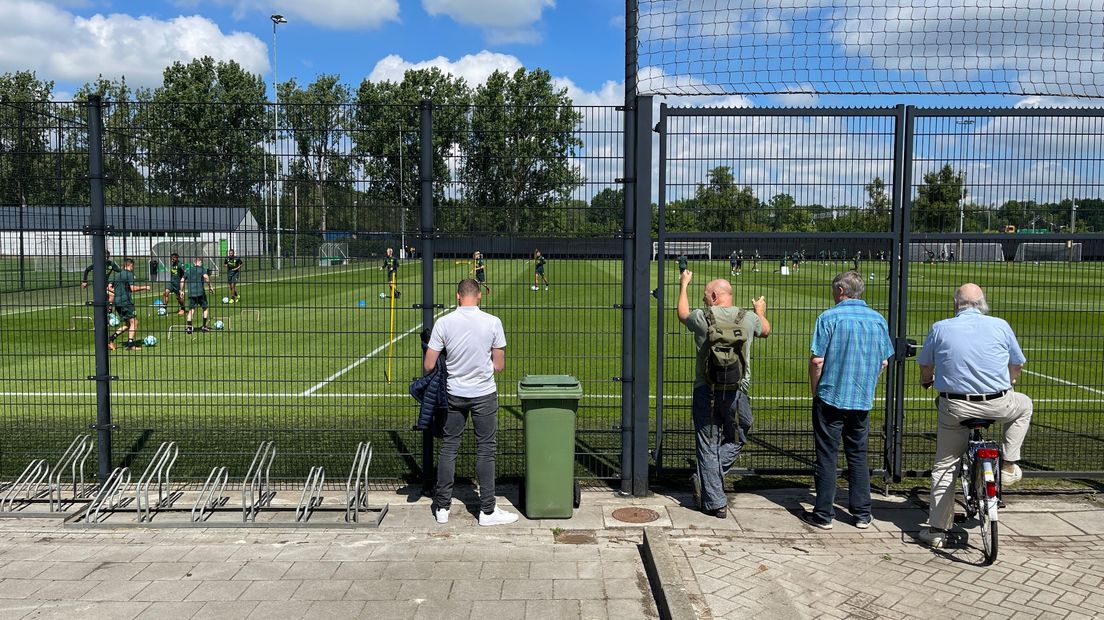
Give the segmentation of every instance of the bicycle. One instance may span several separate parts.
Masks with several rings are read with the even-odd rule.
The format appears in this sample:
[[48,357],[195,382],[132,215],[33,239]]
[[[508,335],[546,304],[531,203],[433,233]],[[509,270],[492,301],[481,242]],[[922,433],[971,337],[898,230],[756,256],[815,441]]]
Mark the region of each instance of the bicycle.
[[999,443],[983,438],[982,429],[988,429],[995,421],[986,419],[972,418],[961,422],[962,426],[971,430],[970,438],[965,451],[959,462],[958,475],[963,495],[967,519],[977,516],[981,532],[985,566],[991,565],[996,560],[998,551],[998,509],[1001,503],[1001,486],[1000,482],[1002,454]]

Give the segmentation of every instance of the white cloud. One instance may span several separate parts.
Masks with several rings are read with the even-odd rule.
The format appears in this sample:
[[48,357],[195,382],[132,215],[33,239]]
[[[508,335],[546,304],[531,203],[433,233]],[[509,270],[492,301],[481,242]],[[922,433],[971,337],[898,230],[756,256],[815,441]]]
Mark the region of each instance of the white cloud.
[[487,41],[495,44],[540,42],[541,36],[534,26],[541,18],[544,8],[555,8],[555,0],[422,0],[423,7],[430,16],[445,15],[458,23],[481,28]]
[[46,2],[30,0],[0,0],[0,12],[7,16],[0,24],[0,38],[5,42],[0,48],[0,71],[35,70],[40,78],[79,83],[91,81],[101,74],[108,78],[126,77],[133,86],[155,86],[160,84],[163,68],[175,61],[186,61],[206,55],[219,60],[235,60],[249,71],[260,73],[268,71],[267,49],[264,43],[249,33],[225,33],[211,20],[198,16],[182,16],[167,20],[118,14],[80,17]]
[[472,86],[484,83],[489,76],[496,70],[512,72],[523,66],[519,59],[511,55],[496,53],[485,50],[473,55],[466,55],[453,62],[442,55],[429,60],[414,62],[408,61],[397,55],[390,55],[379,61],[368,76],[369,81],[376,82],[387,80],[395,82],[401,81],[405,72],[414,69],[424,69],[435,67],[447,74],[463,78]]

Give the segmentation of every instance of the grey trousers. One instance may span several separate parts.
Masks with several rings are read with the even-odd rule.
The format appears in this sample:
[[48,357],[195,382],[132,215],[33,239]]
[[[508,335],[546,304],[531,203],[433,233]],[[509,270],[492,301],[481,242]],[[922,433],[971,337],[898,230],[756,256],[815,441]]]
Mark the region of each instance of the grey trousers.
[[467,419],[471,417],[476,439],[476,473],[480,489],[480,503],[483,512],[492,512],[495,507],[495,463],[497,443],[497,415],[498,407],[497,392],[482,397],[468,398],[449,395],[447,416],[444,426],[437,471],[437,480],[434,503],[436,507],[448,509],[451,504],[455,475],[456,460]]
[[713,510],[727,505],[727,498],[724,491],[724,477],[732,467],[747,440],[753,421],[751,408],[747,393],[742,390],[719,391],[715,393],[709,386],[699,386],[694,388],[692,400],[692,417],[696,432],[697,470],[701,485],[702,507],[707,510]]
[[1029,428],[1034,405],[1027,396],[1010,390],[1002,397],[994,400],[975,402],[937,398],[938,420],[936,453],[932,473],[932,483],[930,499],[929,524],[932,528],[945,529],[951,528],[953,520],[956,470],[960,459],[968,444],[970,431],[960,425],[961,421],[970,418],[992,419],[1003,423],[1004,427],[1002,450],[1004,460],[1014,462],[1020,460],[1021,447]]

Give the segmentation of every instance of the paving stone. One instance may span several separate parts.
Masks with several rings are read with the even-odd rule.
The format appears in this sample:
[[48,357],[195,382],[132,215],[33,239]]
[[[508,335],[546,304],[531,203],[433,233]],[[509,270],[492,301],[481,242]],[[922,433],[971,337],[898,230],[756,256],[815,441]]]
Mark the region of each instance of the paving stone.
[[503,581],[502,593],[501,595],[503,600],[547,600],[553,598],[553,580],[515,579],[507,579]]
[[578,572],[576,562],[570,561],[553,561],[551,562],[530,562],[529,579],[578,579]]
[[567,579],[555,579],[553,582],[553,599],[561,600],[570,599],[603,599],[605,595],[603,585],[601,581],[589,580]]
[[236,600],[261,601],[278,601],[289,600],[300,585],[300,581],[288,580],[256,580],[247,582],[247,587]]
[[479,575],[482,569],[482,562],[465,562],[439,561],[433,563],[429,578],[436,579],[469,579],[475,575]]
[[454,580],[449,596],[449,600],[500,600],[504,580],[492,579],[475,579],[461,580]]
[[353,580],[344,595],[345,600],[380,601],[398,600],[402,581],[382,579],[374,580]]
[[196,589],[200,582],[178,581],[154,581],[141,591],[136,594],[131,600],[138,601],[161,602],[183,601],[192,591]]
[[198,585],[185,599],[191,601],[229,601],[238,600],[243,592],[248,588],[250,582],[240,581],[220,580],[222,581],[201,581]]
[[341,600],[347,590],[349,589],[351,582],[343,580],[304,580],[291,596],[293,600],[333,601]]
[[528,600],[526,606],[525,618],[535,620],[545,620],[552,618],[559,620],[568,620],[581,618],[581,610],[578,600]]
[[452,586],[452,580],[444,580],[418,579],[417,580],[403,581],[401,583],[398,595],[399,600],[405,599],[414,600],[446,600],[449,596]]
[[[315,601],[265,601],[259,602],[248,618],[260,620],[271,620],[277,618],[309,618],[308,612]],[[388,616],[377,616],[381,618],[385,618]]]
[[135,579],[151,581],[166,580],[177,580],[182,579],[194,569],[195,564],[188,562],[151,562],[140,572],[135,577]]
[[293,562],[263,561],[254,560],[252,561],[246,561],[238,571],[232,577],[233,580],[270,580],[282,578],[292,566]]
[[[307,617],[314,618],[355,618],[361,615],[362,611],[366,609],[366,605],[363,601],[351,600],[330,600],[326,601],[315,601],[309,609]],[[373,610],[367,610],[372,613],[369,615],[374,615]]]
[[176,601],[172,602],[154,602],[144,609],[138,617],[141,620],[187,620],[199,612],[205,603],[199,602],[187,602]]
[[427,600],[420,603],[413,617],[419,620],[468,620],[471,616],[473,602],[467,601],[440,600]]
[[9,578],[0,580],[0,599],[24,599],[29,598],[36,592],[51,585],[46,581],[26,579],[17,579]]
[[377,580],[385,577],[392,578],[386,572],[387,563],[383,562],[359,561],[344,561],[339,565],[332,578],[357,581],[362,580]]
[[258,605],[257,601],[248,601],[238,600],[236,601],[213,601],[205,603],[202,608],[196,616],[200,618],[216,618],[220,620],[238,620],[248,618]]
[[281,578],[288,579],[313,580],[322,580],[331,579],[341,563],[337,562],[308,561],[295,561]]
[[113,601],[83,602],[53,602],[44,604],[23,618],[30,619],[51,618],[71,618],[75,616],[83,618],[125,619],[136,618],[151,605],[146,602],[119,602]]
[[1002,529],[1006,528],[1021,536],[1067,536],[1083,533],[1078,528],[1054,514],[1042,513],[1007,513],[1002,512],[1000,516],[1000,524]]
[[529,577],[529,572],[530,562],[502,561],[489,561],[483,563],[480,578],[493,579],[524,579]]
[[106,582],[91,582],[97,584],[78,598],[84,601],[129,601],[139,592],[153,582],[145,581],[108,581]]

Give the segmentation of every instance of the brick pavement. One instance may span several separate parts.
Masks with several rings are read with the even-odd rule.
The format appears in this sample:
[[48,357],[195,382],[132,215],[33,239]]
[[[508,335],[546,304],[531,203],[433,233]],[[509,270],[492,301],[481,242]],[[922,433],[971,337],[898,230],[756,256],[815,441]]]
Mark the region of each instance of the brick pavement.
[[68,529],[51,520],[0,520],[0,618],[42,618],[81,615],[116,618],[299,617],[327,614],[355,617],[420,618],[650,618],[657,613],[640,558],[640,528],[615,521],[612,510],[629,504],[650,507],[660,515],[699,617],[799,618],[804,617],[918,618],[954,615],[985,617],[1087,617],[1104,614],[1104,512],[1089,499],[1012,497],[1002,516],[1002,550],[996,566],[979,568],[980,553],[968,543],[939,553],[913,543],[911,536],[926,513],[906,497],[875,498],[875,527],[861,532],[840,519],[832,532],[813,531],[799,522],[795,513],[812,500],[808,490],[792,490],[734,494],[730,517],[723,521],[690,510],[688,496],[679,493],[629,500],[595,492],[585,494],[583,506],[572,520],[525,521],[506,528],[478,528],[474,516],[456,508],[448,526],[433,524],[426,499],[407,504],[404,496],[393,496],[390,512],[379,530]]

